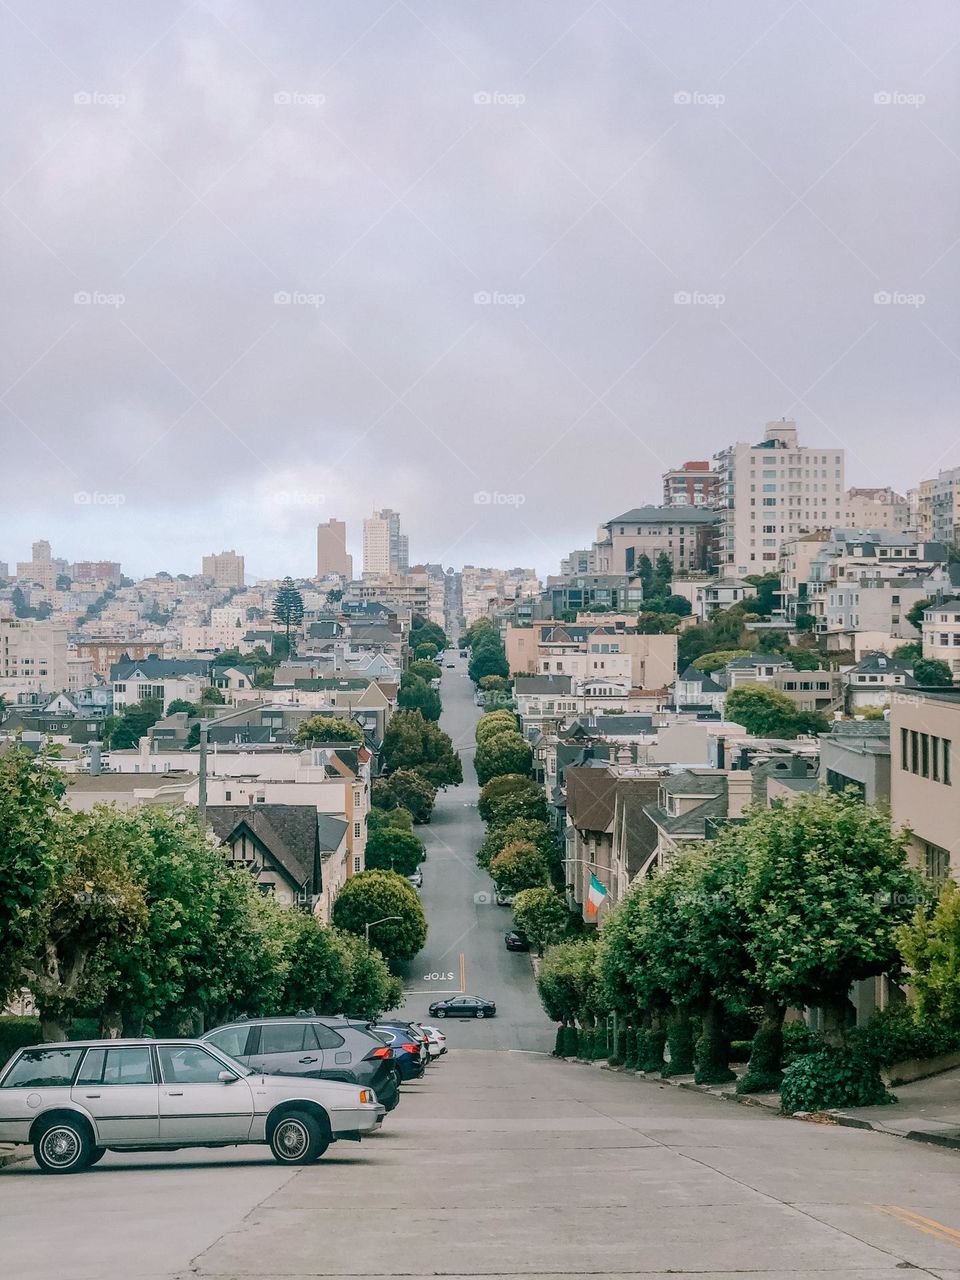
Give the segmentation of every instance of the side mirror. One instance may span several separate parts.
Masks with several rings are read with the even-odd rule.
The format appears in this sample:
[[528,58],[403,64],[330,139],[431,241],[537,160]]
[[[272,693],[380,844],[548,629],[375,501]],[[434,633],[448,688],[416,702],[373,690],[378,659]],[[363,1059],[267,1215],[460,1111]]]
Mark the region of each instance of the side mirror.
[[229,1084],[235,1082],[238,1078],[234,1073],[225,1069],[218,1072],[218,1081],[225,1084]]

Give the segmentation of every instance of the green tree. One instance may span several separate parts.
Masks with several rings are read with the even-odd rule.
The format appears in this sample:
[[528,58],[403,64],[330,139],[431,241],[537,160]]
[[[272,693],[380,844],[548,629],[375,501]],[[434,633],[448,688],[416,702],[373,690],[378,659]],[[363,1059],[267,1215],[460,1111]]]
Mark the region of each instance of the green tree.
[[922,641],[910,641],[895,648],[893,654],[894,658],[904,662],[912,664],[914,660],[922,658],[923,654],[922,645]]
[[482,870],[489,871],[493,860],[509,845],[518,841],[534,843],[555,876],[561,868],[561,854],[555,833],[546,822],[527,819],[516,819],[501,825],[492,825],[488,828],[485,839],[477,853],[477,861]]
[[450,737],[435,724],[424,718],[420,711],[397,711],[391,719],[383,739],[382,752],[388,769],[414,769],[436,786],[458,785],[463,779],[461,758],[454,749]]
[[119,717],[107,717],[104,727],[104,736],[109,738],[109,746],[114,749],[124,749],[138,746],[141,737],[145,735],[148,729],[163,716],[163,704],[161,699],[149,698],[125,707]]
[[304,604],[302,595],[296,588],[291,578],[287,576],[283,580],[274,600],[272,616],[275,622],[284,627],[287,654],[291,653],[291,632],[301,626],[304,616]]
[[[341,890],[334,905],[333,924],[363,938],[366,925],[378,920],[385,920],[371,931],[371,945],[381,952],[391,970],[414,957],[426,941],[427,923],[419,897],[405,877],[386,870],[370,870],[350,877]],[[396,915],[396,920],[384,919]]]
[[857,980],[897,970],[899,959],[897,944],[898,929],[912,916],[914,905],[926,897],[922,882],[907,866],[904,834],[892,832],[889,815],[848,795],[803,794],[790,804],[752,812],[727,836],[743,852],[744,868],[738,899],[747,922],[746,947],[759,983],[780,1005],[821,1006],[824,1014],[824,1035],[830,1045],[841,1045],[845,1032],[848,988]]
[[483,678],[493,675],[508,679],[510,672],[504,649],[497,635],[488,641],[479,642],[472,647],[468,667],[469,678],[478,685]]
[[261,667],[256,670],[254,678],[254,687],[264,689],[272,688],[274,683],[274,669],[267,667]]
[[680,617],[689,616],[692,612],[692,606],[690,601],[684,596],[676,594],[669,594],[662,601],[660,608],[661,612],[674,614]]
[[636,629],[639,634],[672,634],[676,631],[678,624],[678,614],[671,612],[660,612],[647,610],[639,613],[637,619]]
[[589,1023],[596,1017],[600,992],[596,974],[596,944],[594,939],[583,939],[557,943],[547,948],[536,978],[538,992],[545,1011],[550,1019],[568,1025],[576,1022]]
[[224,705],[226,700],[221,690],[214,686],[210,685],[203,688],[201,692],[201,703],[205,705]]
[[362,747],[365,740],[362,728],[354,721],[338,717],[316,715],[303,720],[297,727],[295,734],[295,743],[317,745],[329,743],[347,743]]
[[430,642],[424,642],[417,645],[414,652],[416,660],[425,661],[432,661],[440,651],[437,645]]
[[897,939],[910,972],[910,982],[920,1019],[932,1025],[955,1028],[960,1027],[960,891],[955,881],[947,878],[931,911],[925,903],[917,906],[910,922],[901,929]]
[[913,676],[919,685],[933,687],[950,687],[953,683],[953,674],[948,662],[938,659],[920,658],[913,663]]
[[[490,824],[502,824],[520,818],[527,818],[545,822],[548,816],[545,796],[543,790],[532,778],[509,774],[490,780],[481,791],[478,810],[482,819]],[[497,784],[505,780],[510,781],[507,787],[497,788]]]
[[825,718],[815,713],[798,712],[790,699],[779,691],[752,684],[746,684],[735,687],[727,696],[725,702],[725,714],[728,719],[743,725],[748,732],[757,736],[793,739],[802,733],[826,732],[829,726]]
[[514,923],[516,928],[524,933],[537,952],[538,956],[543,956],[546,946],[560,941],[565,934],[570,913],[562,896],[548,886],[521,889],[515,896],[513,906]]
[[795,649],[790,651],[789,658],[795,671],[809,671],[822,669],[822,659],[820,653]]
[[43,907],[61,861],[62,832],[60,802],[64,787],[62,774],[47,758],[34,756],[25,750],[15,748],[0,754],[0,845],[4,874],[0,897],[0,1008],[21,984],[21,966],[38,945],[43,916]]
[[399,710],[419,711],[427,720],[439,721],[442,707],[439,693],[431,688],[427,681],[418,676],[405,672],[401,678],[397,701]]
[[490,863],[490,874],[498,888],[509,894],[517,893],[525,889],[546,886],[549,882],[550,874],[547,861],[535,844],[523,841],[516,841],[505,846]]
[[750,650],[744,649],[733,649],[704,653],[694,659],[691,665],[706,674],[710,674],[724,667],[731,661],[737,658],[749,655]]
[[448,648],[448,640],[445,632],[439,625],[418,614],[414,616],[409,637],[409,644],[415,649],[417,645],[424,643],[432,643],[436,645],[439,652]]
[[287,962],[281,997],[282,1007],[291,1013],[301,1009],[312,1010],[323,1016],[329,1016],[342,1011],[350,986],[350,961],[337,931],[322,925],[317,916],[301,911],[290,911],[287,926],[286,950]]
[[780,604],[781,579],[779,573],[771,573],[747,575],[743,580],[755,588],[756,598],[749,599],[749,605],[752,610],[765,617],[770,615]]
[[408,669],[409,674],[416,676],[428,682],[434,679],[440,679],[442,676],[442,668],[436,662],[429,660],[419,660],[410,663]]
[[498,634],[494,625],[488,618],[479,618],[464,632],[461,642],[461,647],[471,647],[483,637],[489,636],[496,639]]
[[387,1010],[399,1008],[404,1000],[403,982],[391,974],[379,951],[368,945],[354,934],[336,930],[347,966],[348,985],[340,1010],[349,1017],[374,1021]]
[[483,692],[490,693],[510,693],[513,684],[509,678],[497,675],[485,675],[479,681],[479,687]]
[[478,745],[484,742],[487,738],[503,732],[517,732],[519,728],[519,719],[513,712],[503,709],[500,709],[483,714],[475,726],[475,738]]
[[387,810],[401,808],[410,812],[415,824],[429,823],[436,797],[436,787],[415,770],[401,769],[393,772],[386,779],[379,779],[373,784],[372,803],[379,808]]
[[636,570],[642,584],[644,596],[648,595],[653,589],[654,572],[653,565],[649,557],[645,552],[641,552],[636,562]]
[[501,733],[487,736],[479,742],[475,753],[474,764],[478,780],[482,786],[492,778],[506,774],[528,773],[532,763],[532,748],[518,731],[506,731]]
[[180,713],[184,713],[189,717],[193,718],[198,716],[199,710],[195,704],[183,699],[174,699],[167,707],[166,715],[169,716]]
[[412,814],[406,809],[398,807],[389,809],[370,808],[367,818],[368,832],[376,831],[387,829],[404,831],[411,834],[413,827],[413,821]]
[[394,871],[404,876],[412,875],[426,855],[423,843],[417,836],[394,827],[382,826],[368,831],[368,837],[365,850],[366,866],[368,870],[380,869]]

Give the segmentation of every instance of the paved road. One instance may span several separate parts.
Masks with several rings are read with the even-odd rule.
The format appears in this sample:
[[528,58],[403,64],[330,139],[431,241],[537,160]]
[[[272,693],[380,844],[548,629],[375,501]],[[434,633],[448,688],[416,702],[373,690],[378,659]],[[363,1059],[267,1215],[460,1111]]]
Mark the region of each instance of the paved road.
[[[545,1280],[600,1276],[660,1280],[681,1275],[721,1280],[896,1280],[905,1274],[960,1280],[960,1155],[859,1130],[805,1124],[593,1067],[560,1062],[535,1051],[551,1038],[533,993],[527,959],[501,950],[506,913],[472,898],[490,889],[471,863],[480,830],[470,783],[443,796],[430,829],[424,898],[431,921],[429,945],[410,973],[422,987],[424,972],[457,972],[463,953],[468,989],[496,996],[502,1015],[490,1022],[448,1024],[451,1052],[405,1092],[381,1133],[360,1145],[339,1144],[318,1165],[293,1172],[280,1169],[260,1150],[106,1157],[93,1171],[72,1178],[44,1178],[29,1162],[0,1172],[0,1277],[23,1280],[304,1280],[308,1277],[469,1277],[474,1280],[527,1276]],[[469,745],[475,713],[466,681],[445,668],[445,726]],[[429,996],[410,995],[407,1012],[421,1012]]]
[[474,726],[481,713],[473,702],[473,687],[466,674],[466,660],[456,658],[454,669],[443,668],[441,725],[461,753],[464,765],[464,784],[440,793],[430,825],[417,829],[428,847],[421,895],[429,926],[427,945],[403,975],[410,991],[402,1011],[407,1016],[427,1021],[430,1000],[461,991],[461,973],[468,993],[497,1000],[498,1016],[490,1021],[447,1021],[446,1028],[451,1044],[464,1048],[551,1050],[555,1029],[547,1022],[536,994],[529,956],[505,951],[502,934],[511,926],[511,911],[495,905],[491,880],[476,867],[475,854],[485,831],[476,809],[479,791],[473,768]]

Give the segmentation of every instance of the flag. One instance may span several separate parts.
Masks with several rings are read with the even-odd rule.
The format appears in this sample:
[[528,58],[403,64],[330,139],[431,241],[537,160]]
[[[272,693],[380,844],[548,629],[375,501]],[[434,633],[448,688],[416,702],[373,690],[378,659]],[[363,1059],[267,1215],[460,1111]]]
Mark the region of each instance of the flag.
[[607,891],[595,875],[591,874],[586,906],[588,915],[597,915],[607,895]]

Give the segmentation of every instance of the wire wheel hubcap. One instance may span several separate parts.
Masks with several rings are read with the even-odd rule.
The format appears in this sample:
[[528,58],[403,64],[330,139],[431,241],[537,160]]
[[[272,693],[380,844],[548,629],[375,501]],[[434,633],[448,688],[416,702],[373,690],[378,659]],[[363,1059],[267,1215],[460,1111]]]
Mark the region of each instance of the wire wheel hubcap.
[[305,1128],[300,1122],[291,1120],[281,1123],[277,1133],[277,1144],[285,1158],[300,1158],[305,1152],[309,1143],[309,1136]]
[[76,1132],[68,1128],[54,1128],[46,1133],[40,1146],[45,1159],[50,1165],[58,1167],[67,1167],[76,1161],[79,1155],[81,1147],[80,1139]]

